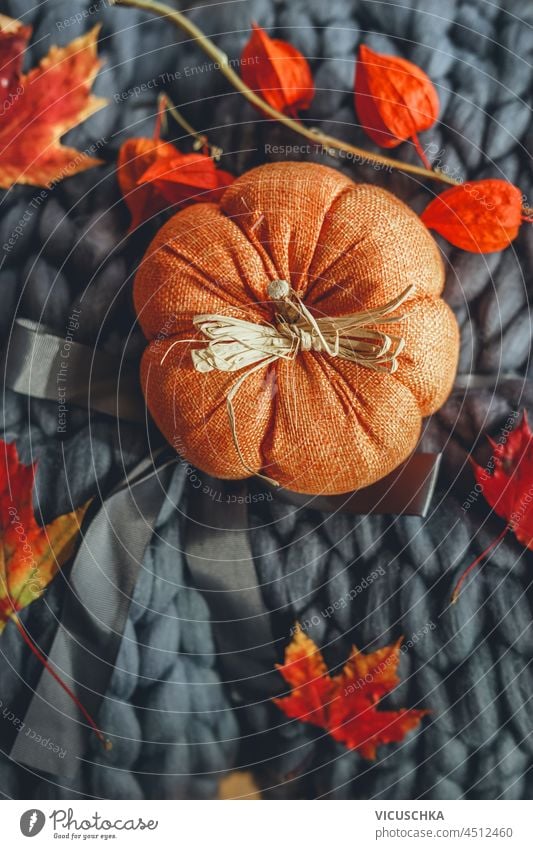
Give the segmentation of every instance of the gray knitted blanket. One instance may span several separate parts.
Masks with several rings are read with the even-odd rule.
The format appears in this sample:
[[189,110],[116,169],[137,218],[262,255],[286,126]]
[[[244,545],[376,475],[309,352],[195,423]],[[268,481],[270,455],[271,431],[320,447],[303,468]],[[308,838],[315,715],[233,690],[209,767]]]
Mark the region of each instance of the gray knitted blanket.
[[[409,647],[400,660],[402,683],[391,696],[391,704],[431,709],[419,730],[399,744],[385,747],[371,764],[311,726],[290,721],[266,700],[251,704],[238,691],[222,688],[206,602],[190,585],[182,554],[183,521],[169,506],[161,514],[141,572],[116,667],[98,719],[115,745],[109,754],[94,741],[75,780],[35,774],[0,754],[0,792],[7,798],[214,798],[220,777],[235,765],[254,769],[267,796],[309,798],[527,798],[533,793],[531,715],[533,630],[531,624],[531,555],[510,534],[466,588],[459,604],[449,608],[449,595],[461,571],[502,528],[481,497],[463,509],[474,482],[466,457],[472,452],[482,458],[483,432],[497,433],[514,410],[533,407],[533,392],[528,378],[531,331],[527,270],[533,258],[533,230],[526,227],[506,252],[479,257],[440,243],[447,268],[446,298],[457,314],[462,336],[460,373],[486,375],[486,386],[456,392],[425,428],[424,447],[445,452],[439,486],[428,518],[330,516],[269,501],[251,507],[252,545],[265,603],[274,615],[302,621],[332,667],[346,659],[352,642],[367,652],[404,636]],[[0,335],[5,341],[16,314],[44,323],[63,336],[73,307],[82,306],[78,340],[107,350],[137,356],[144,346],[131,305],[131,276],[156,224],[127,239],[128,216],[118,193],[114,164],[120,143],[130,136],[152,135],[157,92],[166,88],[194,126],[224,148],[223,166],[237,174],[260,162],[287,157],[271,148],[298,142],[281,127],[266,121],[231,90],[196,47],[168,24],[135,11],[82,0],[0,0],[0,11],[34,26],[28,61],[32,66],[53,43],[64,44],[101,21],[101,52],[107,61],[94,86],[111,104],[71,132],[66,140],[82,150],[96,143],[106,165],[60,183],[38,206],[31,203],[40,190],[18,186],[1,199],[0,246],[24,223],[0,270]],[[533,171],[527,150],[531,141],[533,6],[525,0],[391,0],[247,0],[195,8],[189,13],[231,58],[239,56],[253,20],[294,44],[311,60],[317,92],[308,116],[313,125],[370,149],[372,145],[356,125],[352,100],[355,52],[361,40],[380,52],[401,55],[419,64],[435,81],[441,100],[441,122],[427,136],[447,166],[470,178],[497,176],[514,181],[529,199],[533,196]],[[105,494],[147,451],[144,429],[72,410],[66,437],[58,441],[56,405],[2,392],[2,437],[17,442],[23,461],[38,460],[35,500],[36,514],[46,522],[99,493]],[[40,669],[11,624],[0,639],[0,700],[6,695],[23,710]],[[432,195],[418,180],[316,155],[316,159],[360,180],[384,185],[420,212]],[[49,645],[63,595],[60,575],[43,598],[23,613],[24,622],[42,647]],[[379,575],[350,604],[333,606],[379,567]],[[178,468],[172,481],[172,501],[184,498],[184,471]],[[291,149],[290,159],[309,158],[309,153]],[[397,156],[416,161],[406,144]],[[175,129],[177,145],[190,145]]]

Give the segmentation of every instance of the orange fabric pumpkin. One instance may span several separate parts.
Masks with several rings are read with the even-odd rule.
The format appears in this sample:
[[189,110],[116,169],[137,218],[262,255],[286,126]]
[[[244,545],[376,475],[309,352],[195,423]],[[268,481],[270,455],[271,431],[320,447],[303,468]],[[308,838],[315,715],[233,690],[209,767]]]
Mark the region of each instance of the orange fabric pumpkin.
[[[452,312],[440,297],[444,281],[443,265],[435,242],[418,217],[393,195],[371,185],[357,184],[324,165],[288,162],[264,165],[245,174],[226,190],[219,205],[201,203],[179,212],[160,230],[146,253],[135,279],[134,298],[139,321],[149,342],[142,360],[141,378],[148,407],[165,437],[188,462],[219,478],[244,478],[256,469],[289,489],[306,493],[341,493],[371,484],[397,467],[415,449],[423,417],[435,411],[450,393],[458,358],[458,328]],[[384,322],[374,328],[404,339],[394,375],[317,350],[298,349],[294,355],[259,366],[242,381],[233,399],[234,432],[228,415],[227,396],[246,371],[211,370],[203,373],[195,369],[192,353],[206,347],[206,338],[192,321],[199,315],[233,316],[260,326],[275,326],[280,314],[270,296],[272,281],[285,281],[313,316],[337,317],[381,307],[412,285],[413,289],[398,311],[404,316],[396,324]]]

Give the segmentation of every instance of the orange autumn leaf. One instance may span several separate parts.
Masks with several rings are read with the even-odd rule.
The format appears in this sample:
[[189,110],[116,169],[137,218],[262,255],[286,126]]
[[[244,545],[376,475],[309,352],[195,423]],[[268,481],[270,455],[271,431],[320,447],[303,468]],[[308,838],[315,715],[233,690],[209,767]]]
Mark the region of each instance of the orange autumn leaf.
[[102,163],[85,153],[61,144],[60,139],[64,134],[104,106],[107,100],[91,95],[91,88],[101,63],[97,57],[97,38],[99,26],[62,48],[52,47],[38,65],[25,75],[21,71],[23,52],[32,30],[8,18],[0,17],[0,66],[8,87],[4,92],[3,116],[0,126],[0,188],[9,188],[16,183],[47,187],[66,177]]
[[516,238],[522,219],[522,198],[520,190],[507,181],[496,179],[487,179],[467,182],[444,191],[429,204],[421,215],[421,219],[427,227],[436,231],[456,247],[475,253],[488,253],[503,250]]
[[273,39],[260,27],[253,22],[251,35],[241,54],[241,75],[244,82],[249,88],[261,95],[268,104],[278,111],[295,118],[299,111],[308,109],[313,99],[315,91],[314,84],[309,64],[301,52],[289,43],[279,39]]
[[32,494],[35,472],[35,463],[27,466],[19,462],[16,444],[0,441],[0,527],[2,538],[2,546],[0,550],[0,634],[9,620],[40,596],[59,569],[71,556],[82,518],[88,505],[68,514],[59,517],[44,527],[38,526],[33,511]]
[[489,466],[484,467],[472,462],[476,482],[479,486],[485,499],[496,514],[505,520],[506,524],[502,531],[462,574],[453,592],[452,602],[457,601],[463,583],[468,575],[490,551],[494,549],[508,532],[512,531],[520,543],[533,551],[533,435],[524,410],[521,422],[505,439],[497,443],[488,437],[493,452]]
[[438,117],[439,101],[437,91],[429,78],[419,67],[405,59],[381,54],[373,51],[365,45],[360,45],[355,76],[355,106],[360,123],[367,134],[375,143],[383,147],[392,148],[411,138],[426,167],[430,165],[418,139],[418,133],[432,127]]
[[335,740],[360,753],[366,759],[375,760],[377,746],[401,741],[409,731],[417,727],[427,711],[410,709],[390,710],[378,709],[380,699],[387,695],[400,681],[397,672],[400,656],[401,639],[394,644],[365,655],[354,647],[348,660],[338,675],[330,675],[322,655],[314,642],[297,626],[293,639],[286,650],[284,663],[278,667],[284,679],[291,686],[291,694],[273,700],[287,716],[323,728]]
[[127,140],[121,147],[118,159],[118,180],[121,191],[132,217],[130,231],[159,212],[177,204],[185,205],[196,202],[217,202],[225,189],[235,179],[230,173],[216,167],[212,157],[200,153],[184,154],[177,150],[172,144],[156,139],[137,138]]

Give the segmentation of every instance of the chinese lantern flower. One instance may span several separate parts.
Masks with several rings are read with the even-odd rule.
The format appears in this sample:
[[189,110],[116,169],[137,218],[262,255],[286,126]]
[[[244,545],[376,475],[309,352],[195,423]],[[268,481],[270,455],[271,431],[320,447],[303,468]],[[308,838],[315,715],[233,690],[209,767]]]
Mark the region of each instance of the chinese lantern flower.
[[438,117],[439,101],[437,92],[428,76],[416,65],[402,58],[384,55],[373,51],[365,45],[361,45],[356,65],[355,86],[355,107],[361,125],[369,137],[377,144],[386,148],[392,148],[411,138],[426,167],[431,167],[418,139],[418,133],[432,127]]
[[487,179],[467,182],[444,191],[430,203],[421,215],[421,219],[427,227],[434,230],[455,246],[474,253],[488,253],[503,250],[516,238],[522,219],[522,196],[519,189],[506,181],[497,179]]
[[267,103],[280,112],[295,118],[299,111],[308,109],[314,96],[315,90],[310,67],[304,56],[291,44],[282,40],[272,38],[254,22],[251,36],[244,48],[241,57],[241,75],[244,82],[249,88],[260,94]]

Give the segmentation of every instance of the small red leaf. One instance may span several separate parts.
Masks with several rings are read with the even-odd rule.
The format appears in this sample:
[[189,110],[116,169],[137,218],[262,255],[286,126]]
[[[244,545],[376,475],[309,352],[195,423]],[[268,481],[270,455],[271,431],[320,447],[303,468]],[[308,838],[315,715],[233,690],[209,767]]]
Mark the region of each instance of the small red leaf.
[[522,218],[522,198],[520,190],[504,180],[488,179],[464,183],[446,190],[432,201],[421,214],[421,219],[428,228],[433,229],[458,248],[476,253],[489,253],[505,249],[517,236]]
[[359,751],[364,758],[375,760],[377,745],[401,741],[409,731],[416,728],[427,711],[406,709],[396,710],[378,710],[379,700],[390,692],[399,682],[397,671],[399,662],[401,641],[366,655],[354,648],[340,674],[331,677],[320,651],[313,641],[298,627],[285,653],[285,662],[278,667],[284,679],[292,687],[289,696],[273,700],[286,715],[325,729],[333,739],[344,744],[350,749]]
[[244,48],[241,57],[241,76],[246,85],[254,91],[260,94],[267,103],[278,111],[293,117],[301,110],[308,109],[314,96],[315,90],[310,67],[304,56],[291,44],[282,40],[272,38],[254,22],[251,36]]
[[439,109],[439,100],[436,90],[428,76],[416,65],[404,59],[377,53],[361,44],[356,65],[355,86],[355,106],[360,123],[371,139],[382,147],[391,148],[408,139],[412,139],[425,164],[429,164],[420,146],[417,135],[421,131],[429,129],[437,120]]
[[0,98],[4,111],[10,104],[10,97],[15,98],[22,71],[22,66],[25,50],[32,32],[31,27],[23,26],[19,21],[0,15]]

